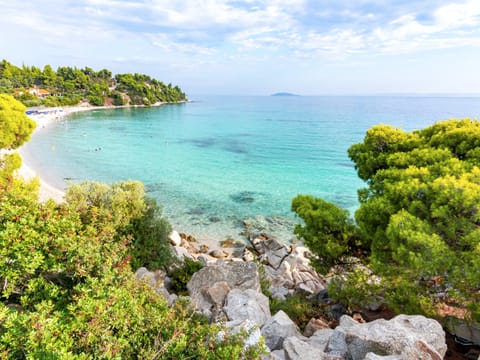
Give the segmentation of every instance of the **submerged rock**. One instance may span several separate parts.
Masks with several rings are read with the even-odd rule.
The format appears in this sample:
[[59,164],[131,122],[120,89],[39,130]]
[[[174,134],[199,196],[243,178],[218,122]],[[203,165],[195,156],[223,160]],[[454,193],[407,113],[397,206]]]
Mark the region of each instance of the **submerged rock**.
[[239,203],[253,203],[255,200],[254,195],[255,197],[255,192],[249,191],[244,191],[236,193],[230,195],[230,197],[234,202]]

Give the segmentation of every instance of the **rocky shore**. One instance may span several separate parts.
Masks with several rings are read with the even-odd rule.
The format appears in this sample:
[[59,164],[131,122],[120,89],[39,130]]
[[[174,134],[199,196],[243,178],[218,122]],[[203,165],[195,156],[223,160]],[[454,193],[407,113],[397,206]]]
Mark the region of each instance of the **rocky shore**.
[[[310,265],[310,252],[303,246],[287,246],[268,235],[262,234],[252,239],[250,246],[233,242],[225,242],[222,247],[211,249],[188,236],[173,231],[168,238],[179,260],[195,259],[205,266],[193,275],[187,285],[189,299],[197,311],[207,316],[212,323],[221,323],[232,332],[247,331],[246,347],[263,340],[269,352],[262,358],[274,360],[282,359],[293,360],[313,359],[336,360],[378,360],[443,359],[447,351],[444,331],[438,321],[418,315],[413,316],[399,315],[389,320],[379,319],[369,322],[360,315],[347,313],[346,309],[330,302],[326,288],[329,279],[318,274]],[[333,320],[329,322],[321,318],[312,318],[302,332],[283,310],[271,315],[269,303],[271,298],[282,302],[288,297],[299,293],[323,303],[329,311]],[[172,291],[171,280],[163,270],[151,271],[145,268],[139,268],[134,276],[140,281],[146,281],[172,305],[180,297]],[[270,299],[264,294],[265,290],[270,295]]]

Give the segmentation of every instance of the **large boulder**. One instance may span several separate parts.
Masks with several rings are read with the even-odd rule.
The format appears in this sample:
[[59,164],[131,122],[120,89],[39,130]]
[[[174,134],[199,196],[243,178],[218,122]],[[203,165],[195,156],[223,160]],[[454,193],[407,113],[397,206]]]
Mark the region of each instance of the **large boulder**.
[[263,325],[271,316],[269,306],[269,301],[267,297],[260,292],[251,289],[243,290],[236,288],[229,292],[226,298],[225,305],[223,309],[225,313],[230,321],[247,320],[253,321],[259,326]]
[[193,275],[187,285],[188,290],[196,310],[205,314],[215,321],[220,319],[227,294],[233,289],[245,290],[250,289],[256,292],[260,292],[260,282],[257,268],[254,263],[233,262],[229,262],[218,265],[214,265],[203,268]]
[[388,321],[383,319],[379,319],[369,323],[358,323],[348,316],[344,315],[340,319],[339,329],[345,333],[345,337],[349,352],[353,360],[363,360],[369,352],[379,355],[401,355],[402,359],[419,359],[442,360],[447,350],[445,339],[445,334],[440,324],[436,321],[420,315],[400,315]]
[[280,349],[283,347],[283,343],[286,338],[294,336],[300,337],[301,335],[295,323],[290,319],[286,313],[280,310],[263,325],[261,332],[265,339],[265,343],[271,351]]

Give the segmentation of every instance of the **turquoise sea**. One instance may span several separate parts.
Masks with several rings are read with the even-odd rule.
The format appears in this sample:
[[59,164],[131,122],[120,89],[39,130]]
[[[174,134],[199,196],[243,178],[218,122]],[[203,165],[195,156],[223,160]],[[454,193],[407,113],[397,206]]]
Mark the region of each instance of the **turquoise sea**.
[[287,241],[293,237],[292,226],[297,221],[290,210],[291,199],[299,193],[310,194],[328,199],[353,212],[358,205],[355,191],[365,185],[357,178],[355,170],[347,155],[347,149],[353,143],[362,141],[366,130],[375,124],[386,123],[408,130],[421,128],[443,119],[468,117],[480,118],[480,98],[395,96],[253,97],[233,97],[193,96],[190,103],[150,108],[99,110],[74,114],[63,120],[38,130],[23,150],[27,163],[40,172],[47,182],[63,189],[66,185],[65,179],[76,181],[87,179],[108,182],[137,178],[145,184],[149,194],[157,199],[175,229],[200,237],[221,240],[228,238],[241,239],[245,220],[257,231],[273,233]]

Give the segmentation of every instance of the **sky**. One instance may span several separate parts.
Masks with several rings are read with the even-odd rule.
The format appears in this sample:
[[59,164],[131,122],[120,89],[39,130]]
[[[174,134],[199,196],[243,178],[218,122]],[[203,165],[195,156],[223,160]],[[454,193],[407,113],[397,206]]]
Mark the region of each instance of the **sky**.
[[106,68],[116,73],[145,73],[165,82],[179,85],[187,94],[244,95],[267,95],[277,92],[289,92],[304,95],[421,94],[480,94],[480,0],[202,0],[0,0],[0,57],[16,65],[61,66],[91,67],[96,70]]

